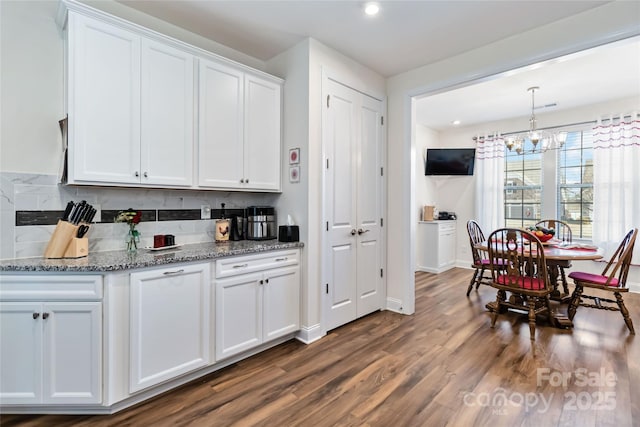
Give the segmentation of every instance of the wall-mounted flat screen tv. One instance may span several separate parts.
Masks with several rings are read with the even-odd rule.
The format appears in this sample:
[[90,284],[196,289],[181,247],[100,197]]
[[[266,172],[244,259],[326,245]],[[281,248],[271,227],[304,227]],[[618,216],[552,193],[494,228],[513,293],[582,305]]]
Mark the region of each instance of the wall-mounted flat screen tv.
[[457,149],[427,149],[426,156],[425,171],[425,175],[473,175],[474,170],[475,148],[461,148]]

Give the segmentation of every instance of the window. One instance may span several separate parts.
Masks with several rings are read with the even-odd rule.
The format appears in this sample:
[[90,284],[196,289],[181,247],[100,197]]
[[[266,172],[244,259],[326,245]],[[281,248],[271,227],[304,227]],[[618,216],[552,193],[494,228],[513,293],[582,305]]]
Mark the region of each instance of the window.
[[522,228],[532,225],[542,219],[555,218],[565,221],[571,226],[574,239],[592,239],[593,189],[593,142],[591,130],[576,130],[568,133],[566,142],[561,149],[532,153],[533,147],[530,141],[525,140],[524,155],[505,149],[505,183],[504,187],[505,219],[505,226]]
[[592,132],[584,132],[573,132],[569,133],[565,144],[558,154],[558,211],[560,219],[568,223],[571,227],[574,238],[592,239],[593,187],[593,141]]
[[524,144],[524,152],[529,154],[521,154],[505,149],[505,222],[507,227],[513,227],[522,228],[534,224],[541,218],[542,208],[542,153],[529,153],[534,148],[530,141],[526,140]]

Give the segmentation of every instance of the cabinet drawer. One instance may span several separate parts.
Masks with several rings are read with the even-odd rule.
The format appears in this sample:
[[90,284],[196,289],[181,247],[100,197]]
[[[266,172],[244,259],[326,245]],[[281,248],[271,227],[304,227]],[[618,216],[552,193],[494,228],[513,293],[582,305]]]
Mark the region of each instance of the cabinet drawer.
[[38,300],[57,301],[101,300],[103,295],[103,279],[101,275],[40,275],[26,274],[24,275],[0,275],[0,301],[33,301]]
[[286,250],[282,251],[268,252],[243,256],[233,257],[222,259],[216,261],[216,278],[220,278],[259,271],[286,266],[297,265],[299,262],[299,250]]
[[456,224],[454,223],[448,224],[450,223],[444,224],[446,223],[440,223],[439,226],[439,230],[440,234],[447,233],[447,234],[450,232],[455,230],[456,228]]

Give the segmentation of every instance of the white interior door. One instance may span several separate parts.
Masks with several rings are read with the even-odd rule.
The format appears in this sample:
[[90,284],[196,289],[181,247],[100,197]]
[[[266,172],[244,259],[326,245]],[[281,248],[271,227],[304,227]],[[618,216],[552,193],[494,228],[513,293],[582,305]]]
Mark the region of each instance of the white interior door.
[[382,307],[382,276],[381,271],[382,267],[381,256],[382,252],[380,242],[381,230],[382,182],[383,178],[381,169],[382,161],[381,155],[382,129],[382,109],[381,102],[365,95],[360,95],[359,115],[359,145],[357,151],[359,158],[357,170],[357,265],[357,293],[358,297],[357,314],[359,318]]
[[325,218],[327,222],[327,245],[324,253],[327,302],[325,320],[328,331],[382,307],[382,279],[380,275],[382,264],[380,237],[382,202],[381,149],[382,145],[381,102],[330,79],[326,79],[325,100],[327,104],[323,130],[324,146],[326,159],[324,184],[325,188]]

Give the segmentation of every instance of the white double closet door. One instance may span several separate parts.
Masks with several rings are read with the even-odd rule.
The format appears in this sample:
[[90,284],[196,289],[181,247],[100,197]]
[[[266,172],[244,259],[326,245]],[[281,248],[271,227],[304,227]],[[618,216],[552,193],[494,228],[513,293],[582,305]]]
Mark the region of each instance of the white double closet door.
[[323,288],[326,331],[332,329],[382,308],[383,300],[383,250],[382,245],[383,199],[383,102],[357,91],[329,78],[324,78],[324,99],[323,142],[325,157],[324,189],[325,243],[323,253],[324,279]]

